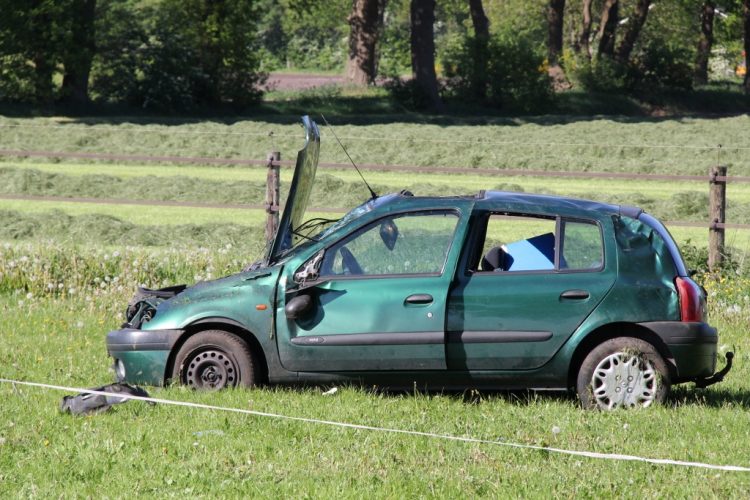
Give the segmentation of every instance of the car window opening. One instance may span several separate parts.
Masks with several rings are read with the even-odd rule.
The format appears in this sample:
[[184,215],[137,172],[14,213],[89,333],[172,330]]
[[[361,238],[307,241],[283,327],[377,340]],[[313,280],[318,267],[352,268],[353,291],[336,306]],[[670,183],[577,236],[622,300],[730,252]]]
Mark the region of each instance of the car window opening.
[[486,225],[484,229],[484,239],[480,238],[481,257],[476,259],[472,271],[488,273],[531,271],[575,270],[591,270],[600,269],[603,265],[603,247],[600,228],[595,224],[587,221],[562,220],[552,217],[506,214],[492,214],[486,218]]

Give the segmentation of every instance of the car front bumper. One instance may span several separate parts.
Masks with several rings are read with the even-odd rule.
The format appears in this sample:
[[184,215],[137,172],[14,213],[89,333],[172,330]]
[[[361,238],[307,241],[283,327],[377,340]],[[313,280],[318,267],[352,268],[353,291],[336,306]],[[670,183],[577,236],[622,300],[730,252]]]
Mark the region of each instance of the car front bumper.
[[184,332],[183,330],[143,330],[128,328],[108,332],[106,342],[108,354],[114,359],[113,368],[118,382],[124,382],[136,384],[163,385],[167,377],[166,371],[170,353],[176,342]]

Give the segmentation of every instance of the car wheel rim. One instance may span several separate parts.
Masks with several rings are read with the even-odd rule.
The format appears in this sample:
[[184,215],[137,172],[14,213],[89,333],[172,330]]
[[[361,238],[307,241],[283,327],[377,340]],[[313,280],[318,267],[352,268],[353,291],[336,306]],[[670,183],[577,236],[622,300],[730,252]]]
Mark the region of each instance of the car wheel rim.
[[189,386],[200,389],[211,389],[213,390],[236,386],[238,375],[236,364],[225,352],[218,350],[205,350],[192,357],[185,370],[185,381]]
[[641,355],[621,352],[617,352],[606,357],[596,366],[592,376],[591,387],[597,406],[604,409],[613,409],[619,407],[647,407],[655,401],[658,383],[657,374],[651,363]]

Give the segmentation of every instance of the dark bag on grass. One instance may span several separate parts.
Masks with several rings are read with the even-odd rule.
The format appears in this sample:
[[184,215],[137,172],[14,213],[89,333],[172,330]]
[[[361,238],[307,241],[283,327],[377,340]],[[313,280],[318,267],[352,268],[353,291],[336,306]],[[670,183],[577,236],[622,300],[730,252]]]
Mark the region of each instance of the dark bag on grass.
[[83,392],[75,396],[66,396],[61,400],[60,409],[63,412],[78,416],[92,414],[96,414],[106,412],[115,404],[120,404],[128,401],[128,399],[117,395],[129,395],[141,397],[149,397],[149,394],[142,388],[122,383],[117,383],[90,389],[93,391],[111,393],[112,395],[93,394],[88,392]]

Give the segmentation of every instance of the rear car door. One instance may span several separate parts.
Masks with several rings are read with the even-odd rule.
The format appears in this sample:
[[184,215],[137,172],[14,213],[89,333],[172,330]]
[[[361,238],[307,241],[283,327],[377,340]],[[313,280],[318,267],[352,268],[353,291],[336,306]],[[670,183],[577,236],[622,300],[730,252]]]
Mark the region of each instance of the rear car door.
[[[301,318],[289,320],[284,314],[283,306],[289,295],[284,293],[287,284],[282,283],[279,288],[277,319],[278,343],[281,363],[288,370],[303,371],[446,370],[444,325],[448,292],[461,244],[454,245],[454,239],[465,232],[465,226],[458,232],[460,217],[459,211],[440,209],[395,214],[373,221],[327,248],[320,266],[318,283],[303,290],[312,298],[312,309]],[[287,283],[293,278],[292,270],[288,270]]]
[[447,363],[450,370],[525,370],[537,368],[547,362],[599,303],[616,281],[616,260],[606,256],[599,221],[559,217],[485,213],[477,215],[473,243],[481,252],[466,252],[449,299],[447,323]]

